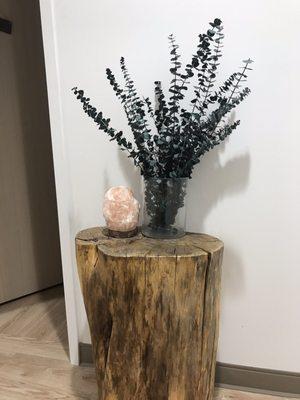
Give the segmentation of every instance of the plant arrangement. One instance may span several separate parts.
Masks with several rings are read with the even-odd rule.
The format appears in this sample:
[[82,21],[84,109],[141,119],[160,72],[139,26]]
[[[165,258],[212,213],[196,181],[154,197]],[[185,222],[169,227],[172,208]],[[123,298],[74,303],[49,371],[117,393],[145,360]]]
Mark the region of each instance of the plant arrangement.
[[[183,67],[181,62],[177,44],[173,35],[169,35],[171,69],[171,80],[167,96],[159,80],[154,82],[155,104],[153,105],[149,97],[140,97],[126,66],[124,58],[120,60],[121,69],[124,79],[124,87],[118,84],[112,71],[107,67],[106,75],[117,97],[122,103],[135,144],[127,140],[123,132],[111,127],[109,118],[105,118],[103,113],[90,104],[90,99],[86,97],[84,91],[76,87],[72,89],[77,98],[82,104],[84,112],[93,119],[99,129],[105,132],[111,140],[115,140],[123,151],[127,151],[129,156],[139,168],[145,180],[145,200],[152,226],[172,226],[178,210],[183,204],[185,192],[185,184],[175,184],[176,178],[191,178],[194,167],[199,163],[201,156],[219,144],[238,127],[241,121],[228,122],[229,113],[249,95],[250,89],[244,86],[252,60],[248,59],[244,61],[240,71],[234,72],[220,87],[215,88],[218,67],[222,51],[224,37],[222,21],[216,17],[205,34],[200,34],[196,50],[189,63]],[[167,190],[173,196],[164,196],[168,184]],[[173,179],[174,190],[170,189],[171,184]]]

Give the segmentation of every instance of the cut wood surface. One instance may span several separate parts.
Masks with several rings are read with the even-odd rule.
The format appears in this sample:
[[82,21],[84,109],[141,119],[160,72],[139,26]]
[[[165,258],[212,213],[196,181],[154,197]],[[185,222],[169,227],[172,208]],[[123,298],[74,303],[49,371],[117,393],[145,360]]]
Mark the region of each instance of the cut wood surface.
[[76,240],[78,270],[91,333],[99,395],[99,400],[168,400],[213,400],[216,356],[218,338],[220,283],[223,246],[222,241],[207,235],[190,233],[182,238],[174,240],[160,240],[145,238],[141,234],[129,239],[116,239],[107,237],[103,228],[92,228],[81,232],[77,235]]

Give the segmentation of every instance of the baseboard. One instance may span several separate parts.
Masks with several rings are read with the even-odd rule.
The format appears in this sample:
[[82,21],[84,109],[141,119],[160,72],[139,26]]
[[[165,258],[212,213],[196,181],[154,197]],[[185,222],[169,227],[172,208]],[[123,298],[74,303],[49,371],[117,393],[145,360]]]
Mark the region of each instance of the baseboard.
[[218,386],[234,388],[234,389],[241,388],[247,391],[291,397],[300,398],[300,374],[296,373],[274,370],[233,365],[221,363],[217,363],[216,376],[216,385]]
[[[226,387],[233,389],[240,389],[245,391],[256,392],[281,396],[286,396],[296,398],[300,398],[300,373],[296,373],[274,370],[233,365],[222,363],[217,363],[216,374],[216,386]],[[80,364],[92,364],[93,362],[92,348],[90,344],[84,343],[79,343],[79,356]]]
[[79,361],[80,365],[85,364],[92,364],[94,363],[93,359],[92,348],[91,344],[83,343],[79,343]]

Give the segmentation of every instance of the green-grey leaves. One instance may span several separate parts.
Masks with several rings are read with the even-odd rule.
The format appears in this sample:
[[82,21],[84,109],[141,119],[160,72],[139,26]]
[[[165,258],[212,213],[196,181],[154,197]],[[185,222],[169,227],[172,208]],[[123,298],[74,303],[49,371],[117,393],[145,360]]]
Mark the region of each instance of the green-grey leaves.
[[[154,82],[154,93],[155,101],[154,105],[148,97],[140,97],[129,73],[123,56],[120,61],[121,70],[124,80],[124,86],[118,84],[112,71],[107,67],[106,72],[107,78],[124,109],[134,140],[134,145],[126,139],[122,131],[118,131],[110,126],[110,119],[106,118],[90,104],[90,99],[84,96],[84,92],[76,87],[72,89],[78,100],[81,101],[84,112],[96,123],[99,129],[103,131],[133,158],[135,165],[140,167],[142,175],[149,177],[191,177],[194,166],[199,162],[202,155],[217,145],[235,130],[241,121],[226,122],[227,115],[249,95],[250,89],[243,86],[246,81],[248,72],[253,61],[249,59],[244,60],[240,72],[234,72],[219,88],[215,89],[219,64],[222,53],[224,35],[222,21],[216,17],[205,33],[199,35],[197,47],[189,62],[184,67],[180,60],[179,47],[173,34],[169,35],[171,68],[170,66],[171,79],[167,97],[160,81]],[[189,106],[182,104],[190,87],[192,91]]]

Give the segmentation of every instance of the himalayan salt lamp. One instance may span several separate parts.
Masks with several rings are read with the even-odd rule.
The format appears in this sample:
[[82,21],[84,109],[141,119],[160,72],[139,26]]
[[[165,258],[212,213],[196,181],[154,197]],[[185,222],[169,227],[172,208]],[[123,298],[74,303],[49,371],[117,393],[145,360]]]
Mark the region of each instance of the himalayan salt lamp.
[[123,186],[117,186],[109,189],[105,194],[103,206],[103,213],[108,230],[108,235],[115,237],[129,237],[134,236],[137,232],[137,227],[138,223],[140,206],[138,201],[134,197],[131,189]]

